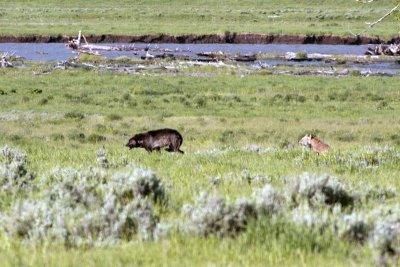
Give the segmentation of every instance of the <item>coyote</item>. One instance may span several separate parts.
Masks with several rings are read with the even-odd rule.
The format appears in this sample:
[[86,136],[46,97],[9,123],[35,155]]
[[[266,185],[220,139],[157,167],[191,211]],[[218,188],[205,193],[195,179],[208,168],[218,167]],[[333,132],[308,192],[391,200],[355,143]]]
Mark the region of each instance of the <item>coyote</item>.
[[327,153],[330,147],[328,144],[326,144],[317,137],[314,135],[305,135],[301,140],[300,138],[299,144],[303,146],[307,146],[313,150],[313,151],[319,155],[320,154]]

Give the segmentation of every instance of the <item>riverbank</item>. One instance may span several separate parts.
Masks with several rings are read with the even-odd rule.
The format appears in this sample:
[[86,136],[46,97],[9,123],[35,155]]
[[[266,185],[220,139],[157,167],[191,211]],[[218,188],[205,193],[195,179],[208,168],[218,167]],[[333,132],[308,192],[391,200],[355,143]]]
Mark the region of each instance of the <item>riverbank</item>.
[[[195,44],[216,43],[251,44],[320,44],[343,45],[383,44],[399,43],[400,36],[395,36],[391,38],[382,38],[378,36],[344,36],[323,34],[321,35],[300,35],[278,34],[233,33],[227,33],[223,34],[206,34],[202,35],[188,34],[180,35],[158,34],[134,35],[119,35],[109,34],[97,35],[91,34],[86,36],[88,43],[166,43],[183,43],[187,44],[191,43]],[[58,35],[54,36],[35,35],[23,36],[6,36],[4,35],[0,37],[0,43],[66,43],[70,40],[77,36]]]

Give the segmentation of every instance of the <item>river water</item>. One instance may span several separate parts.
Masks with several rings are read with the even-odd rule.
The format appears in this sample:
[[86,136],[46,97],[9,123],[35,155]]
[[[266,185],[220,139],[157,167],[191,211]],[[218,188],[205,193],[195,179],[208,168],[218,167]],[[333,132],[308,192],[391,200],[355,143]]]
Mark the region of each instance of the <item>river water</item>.
[[[148,45],[143,43],[131,44],[101,44],[102,46],[125,47],[129,47],[129,51],[98,51],[103,55],[109,58],[115,58],[125,56],[135,58],[139,58],[146,55],[145,48],[147,48],[152,55],[162,54],[166,52],[175,56],[185,56],[195,60],[200,58],[197,54],[207,52],[221,52],[233,55],[239,54],[243,55],[256,54],[270,54],[283,55],[288,52],[299,52],[338,55],[363,55],[368,49],[369,45],[311,45],[313,44],[301,45],[269,44],[173,44],[169,43],[163,44],[152,44]],[[0,53],[8,52],[24,58],[30,61],[39,61],[43,62],[58,61],[64,61],[69,58],[77,55],[76,51],[68,49],[64,43],[0,43]],[[349,68],[357,70],[393,74],[398,75],[400,72],[400,64],[394,60],[390,62],[352,63],[348,63]],[[297,66],[314,66],[329,67],[337,63],[318,61],[298,62],[275,59],[268,59],[249,63],[252,66],[260,68],[267,67],[274,67],[283,64]]]
[[[156,50],[160,48],[175,51],[174,54],[195,57],[197,53],[212,52],[220,51],[225,53],[234,54],[256,54],[261,53],[284,54],[287,52],[297,52],[346,55],[362,55],[367,50],[368,45],[351,46],[347,45],[295,45],[273,44],[258,45],[246,44],[169,44],[153,44],[149,46],[149,51]],[[66,60],[70,57],[77,54],[61,43],[0,43],[0,52],[12,52],[19,56],[31,61],[59,61]],[[109,58],[115,58],[121,56],[137,57],[142,55],[142,53],[134,53],[134,51],[100,51],[103,55]],[[106,46],[117,46],[121,47],[125,46],[132,47],[132,44],[117,44],[100,44]],[[135,44],[133,48],[143,49],[147,47],[147,44]]]

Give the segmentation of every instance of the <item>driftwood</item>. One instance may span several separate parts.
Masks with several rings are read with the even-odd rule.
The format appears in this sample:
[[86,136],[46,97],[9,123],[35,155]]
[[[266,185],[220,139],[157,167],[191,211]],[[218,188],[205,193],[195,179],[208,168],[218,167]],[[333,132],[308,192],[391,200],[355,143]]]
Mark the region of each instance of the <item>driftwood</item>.
[[400,44],[396,44],[386,45],[380,44],[372,48],[368,48],[368,52],[367,50],[365,54],[368,55],[381,55],[396,56],[400,56]]
[[[73,39],[67,43],[67,47],[80,53],[99,55],[101,54],[96,51],[123,51],[144,52],[142,51],[148,52],[148,51],[168,53],[177,52],[191,52],[191,50],[183,49],[170,49],[162,48],[158,47],[150,48],[150,43],[144,48],[135,47],[135,44],[124,46],[115,46],[99,45],[89,44],[85,36],[79,31],[77,39]],[[146,54],[146,59],[152,58],[152,55]],[[85,41],[82,44],[82,38]]]
[[382,21],[387,17],[390,15],[400,7],[400,3],[397,5],[388,12],[382,17],[376,21],[372,23],[367,23],[369,26],[364,30],[360,33],[357,35],[360,35],[365,32],[370,28],[371,28]]
[[242,54],[235,55],[233,56],[228,53],[225,53],[221,51],[216,51],[218,52],[202,52],[195,54],[200,57],[200,58],[196,60],[203,61],[211,61],[222,60],[226,60],[226,59],[235,61],[248,62],[257,60],[257,56],[254,54],[248,54],[240,55]]
[[233,60],[243,62],[251,62],[257,60],[257,56],[253,54],[247,54],[243,55],[236,55],[236,56],[231,59]]
[[97,68],[97,67],[91,64],[85,63],[79,63],[67,61],[62,61],[58,63],[57,64],[54,68],[57,69],[77,68],[92,69]]
[[9,53],[6,53],[1,56],[0,67],[3,68],[12,68],[13,66],[13,64],[12,63],[7,60],[9,59],[7,59],[9,55],[7,54]]

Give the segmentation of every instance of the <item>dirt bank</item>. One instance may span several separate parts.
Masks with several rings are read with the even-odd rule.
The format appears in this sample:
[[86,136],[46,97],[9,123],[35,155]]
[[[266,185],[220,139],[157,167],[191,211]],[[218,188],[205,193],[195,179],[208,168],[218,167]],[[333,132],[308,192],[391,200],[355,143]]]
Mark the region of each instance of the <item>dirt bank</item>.
[[[86,35],[88,42],[93,43],[134,43],[138,42],[149,43],[223,43],[248,44],[323,44],[346,45],[374,44],[385,43],[395,43],[400,41],[400,35],[391,39],[382,39],[378,37],[362,36],[346,36],[324,35],[297,35],[275,34],[227,33],[225,34],[193,35],[194,34],[182,35],[169,35],[165,34],[155,35],[140,35],[136,36],[120,35]],[[0,43],[65,43],[77,36],[67,36],[60,35],[56,36],[0,36]]]

